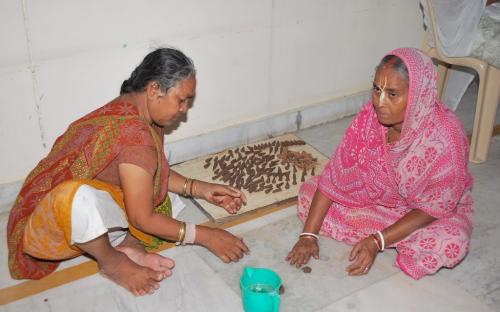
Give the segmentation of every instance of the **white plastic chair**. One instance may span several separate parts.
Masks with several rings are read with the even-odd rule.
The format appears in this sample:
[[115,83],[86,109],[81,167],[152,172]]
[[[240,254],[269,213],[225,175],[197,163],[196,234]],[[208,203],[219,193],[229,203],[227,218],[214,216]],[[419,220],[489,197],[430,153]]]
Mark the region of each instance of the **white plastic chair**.
[[484,61],[473,57],[448,57],[443,52],[436,29],[438,29],[435,14],[431,0],[427,0],[428,12],[432,27],[432,33],[434,40],[434,47],[429,46],[428,38],[430,29],[424,34],[423,51],[427,53],[430,57],[438,61],[438,96],[441,98],[447,79],[447,72],[450,65],[457,65],[473,69],[479,74],[479,86],[474,123],[470,146],[469,161],[476,163],[486,162],[495,119],[498,103],[500,99],[500,70]]

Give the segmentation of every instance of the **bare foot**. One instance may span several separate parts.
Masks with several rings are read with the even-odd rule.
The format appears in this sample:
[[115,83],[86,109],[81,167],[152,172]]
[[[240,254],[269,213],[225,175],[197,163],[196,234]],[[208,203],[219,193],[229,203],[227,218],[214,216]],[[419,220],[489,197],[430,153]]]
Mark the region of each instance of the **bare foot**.
[[152,294],[155,290],[159,288],[159,282],[164,279],[164,274],[165,273],[153,270],[147,267],[141,266],[132,261],[128,256],[120,252],[116,252],[111,259],[107,259],[106,263],[99,263],[99,267],[103,276],[107,277],[114,282],[125,288],[137,296],[141,296],[147,294]]
[[149,268],[153,270],[163,272],[163,278],[169,277],[172,273],[171,271],[175,265],[174,260],[160,255],[155,253],[148,253],[142,245],[134,238],[129,235],[124,242],[115,248],[117,250],[127,255],[132,261],[141,266]]

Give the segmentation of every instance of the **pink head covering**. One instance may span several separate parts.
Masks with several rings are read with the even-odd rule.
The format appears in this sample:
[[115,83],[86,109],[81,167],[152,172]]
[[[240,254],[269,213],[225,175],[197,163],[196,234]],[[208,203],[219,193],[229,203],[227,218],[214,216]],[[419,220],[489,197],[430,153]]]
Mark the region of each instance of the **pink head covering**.
[[379,123],[371,101],[366,104],[347,129],[342,142],[337,148],[325,169],[320,180],[320,191],[334,201],[348,207],[367,208],[375,205],[387,207],[406,207],[410,209],[420,209],[437,218],[446,217],[456,212],[457,205],[465,190],[472,187],[472,179],[467,166],[468,144],[465,132],[459,119],[438,100],[436,88],[436,71],[433,63],[422,51],[412,48],[400,48],[386,54],[398,56],[407,67],[409,75],[408,98],[406,113],[399,141],[391,143],[386,143],[387,128]]

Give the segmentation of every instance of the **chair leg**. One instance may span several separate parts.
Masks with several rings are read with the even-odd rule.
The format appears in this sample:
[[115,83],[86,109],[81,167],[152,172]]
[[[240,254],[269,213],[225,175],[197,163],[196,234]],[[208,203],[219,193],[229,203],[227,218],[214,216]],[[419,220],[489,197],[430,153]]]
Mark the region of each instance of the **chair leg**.
[[495,120],[498,103],[500,99],[500,70],[490,66],[489,67],[484,81],[480,81],[478,99],[477,103],[473,130],[470,149],[469,160],[475,163],[481,163],[486,161]]
[[448,67],[444,63],[438,62],[437,65],[437,72],[438,78],[437,85],[437,89],[439,100],[440,98],[441,101],[444,90],[445,84],[447,80]]

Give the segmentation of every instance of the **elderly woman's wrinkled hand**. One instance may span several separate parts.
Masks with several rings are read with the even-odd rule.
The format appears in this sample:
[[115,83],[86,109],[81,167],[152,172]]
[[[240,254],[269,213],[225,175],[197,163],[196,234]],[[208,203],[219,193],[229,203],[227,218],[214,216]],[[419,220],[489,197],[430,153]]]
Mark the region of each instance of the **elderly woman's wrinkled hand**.
[[208,185],[204,192],[204,197],[207,201],[223,208],[231,214],[237,213],[240,209],[242,205],[246,205],[247,201],[245,194],[240,190],[233,187],[224,185],[216,184],[208,184]]
[[350,253],[349,261],[354,261],[346,269],[349,275],[354,276],[363,275],[368,273],[373,264],[376,257],[378,253],[378,248],[370,237],[367,237],[356,244],[353,248]]
[[285,259],[287,261],[292,265],[294,265],[298,268],[303,265],[307,264],[312,256],[316,259],[319,259],[319,247],[316,238],[310,237],[300,237],[296,244],[294,246]]

